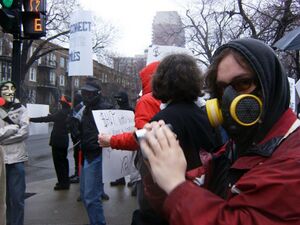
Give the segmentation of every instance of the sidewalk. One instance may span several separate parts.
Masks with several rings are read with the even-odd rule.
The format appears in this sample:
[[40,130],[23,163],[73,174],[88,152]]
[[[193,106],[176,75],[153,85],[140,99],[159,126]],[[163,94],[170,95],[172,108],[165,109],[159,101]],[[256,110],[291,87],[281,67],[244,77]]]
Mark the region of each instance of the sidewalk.
[[[77,202],[77,198],[79,195],[79,184],[72,184],[69,191],[55,191],[52,189],[57,179],[50,179],[39,182],[33,182],[27,185],[26,193],[33,195],[25,200],[25,225],[79,225],[88,224],[88,217],[82,202]],[[137,207],[136,201],[136,197],[132,197],[130,194],[130,190],[127,186],[111,187],[105,184],[105,191],[110,196],[109,200],[103,202],[107,225],[130,225],[132,213]]]
[[[28,140],[29,162],[26,163],[25,167],[27,172],[26,177],[26,193],[27,197],[25,201],[25,220],[24,225],[79,225],[88,224],[89,222],[86,211],[82,202],[76,202],[79,195],[79,184],[71,184],[70,189],[65,191],[54,191],[53,188],[57,181],[51,155],[51,151],[48,143],[49,139],[49,135],[45,134],[30,136]],[[132,213],[137,207],[136,197],[130,196],[131,189],[126,186],[110,187],[109,184],[105,184],[105,192],[109,195],[110,199],[103,202],[104,209],[107,225],[130,225],[131,221]],[[73,152],[70,151],[68,155],[70,166],[70,175],[74,170]]]

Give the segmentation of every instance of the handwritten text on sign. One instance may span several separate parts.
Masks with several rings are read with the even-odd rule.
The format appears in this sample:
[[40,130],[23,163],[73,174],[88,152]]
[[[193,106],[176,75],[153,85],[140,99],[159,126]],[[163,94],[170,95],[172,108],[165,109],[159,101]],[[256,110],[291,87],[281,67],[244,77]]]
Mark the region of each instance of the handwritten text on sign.
[[[114,134],[112,135],[119,134],[125,132],[132,132],[134,129],[134,114],[132,111],[124,110],[94,110],[93,113],[94,119],[99,133]],[[110,148],[104,148],[102,153],[103,157],[103,182],[112,181],[123,176],[129,175],[132,170],[133,163],[132,153],[131,151],[117,150],[113,150]]]

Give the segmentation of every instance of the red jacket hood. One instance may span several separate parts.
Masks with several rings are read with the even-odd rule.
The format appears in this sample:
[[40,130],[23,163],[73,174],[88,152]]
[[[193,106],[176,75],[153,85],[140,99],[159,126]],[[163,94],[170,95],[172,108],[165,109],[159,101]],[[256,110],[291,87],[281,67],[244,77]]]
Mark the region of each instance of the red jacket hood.
[[159,64],[159,62],[157,61],[151,63],[142,69],[139,74],[142,84],[142,95],[144,95],[148,93],[152,92],[151,81],[152,77],[156,71],[157,68]]

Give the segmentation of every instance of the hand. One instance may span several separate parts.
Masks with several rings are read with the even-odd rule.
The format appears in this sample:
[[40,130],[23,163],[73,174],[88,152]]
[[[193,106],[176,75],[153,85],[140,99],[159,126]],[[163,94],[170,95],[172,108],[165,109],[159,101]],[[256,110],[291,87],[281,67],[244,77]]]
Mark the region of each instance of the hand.
[[175,135],[167,126],[163,124],[161,126],[160,122],[151,123],[152,130],[147,132],[144,140],[142,140],[140,144],[141,148],[148,159],[153,178],[162,189],[168,194],[177,186],[185,181],[185,174],[187,165],[185,157],[183,152],[177,140]]
[[108,134],[99,134],[98,137],[98,142],[100,147],[110,147],[110,142],[112,135]]

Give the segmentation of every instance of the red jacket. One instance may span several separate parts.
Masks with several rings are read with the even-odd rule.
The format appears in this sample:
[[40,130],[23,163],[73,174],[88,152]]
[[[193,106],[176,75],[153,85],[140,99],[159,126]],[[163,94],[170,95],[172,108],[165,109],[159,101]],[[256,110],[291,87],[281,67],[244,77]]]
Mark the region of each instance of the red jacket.
[[[249,170],[233,185],[228,190],[230,193],[228,199],[223,199],[204,188],[198,186],[191,181],[187,181],[175,188],[166,199],[164,203],[164,211],[171,225],[215,225],[219,224],[226,225],[300,225],[300,129],[298,129],[289,135],[277,148],[269,158],[258,156],[253,156],[241,157],[235,161],[231,168],[245,169]],[[274,137],[284,136],[297,118],[290,109],[288,109],[264,139],[262,144]],[[202,167],[198,169],[197,177],[205,172],[205,168]],[[205,177],[210,176],[206,173]]]
[[[156,113],[160,111],[160,101],[156,99],[152,96],[151,79],[157,68],[160,62],[153,62],[142,69],[139,75],[142,82],[142,89],[143,95],[138,101],[135,108],[135,127],[140,130]],[[138,150],[139,146],[134,137],[134,135],[131,131],[126,133],[119,134],[117,135],[113,135],[110,141],[111,148],[115,149],[130,150]]]

